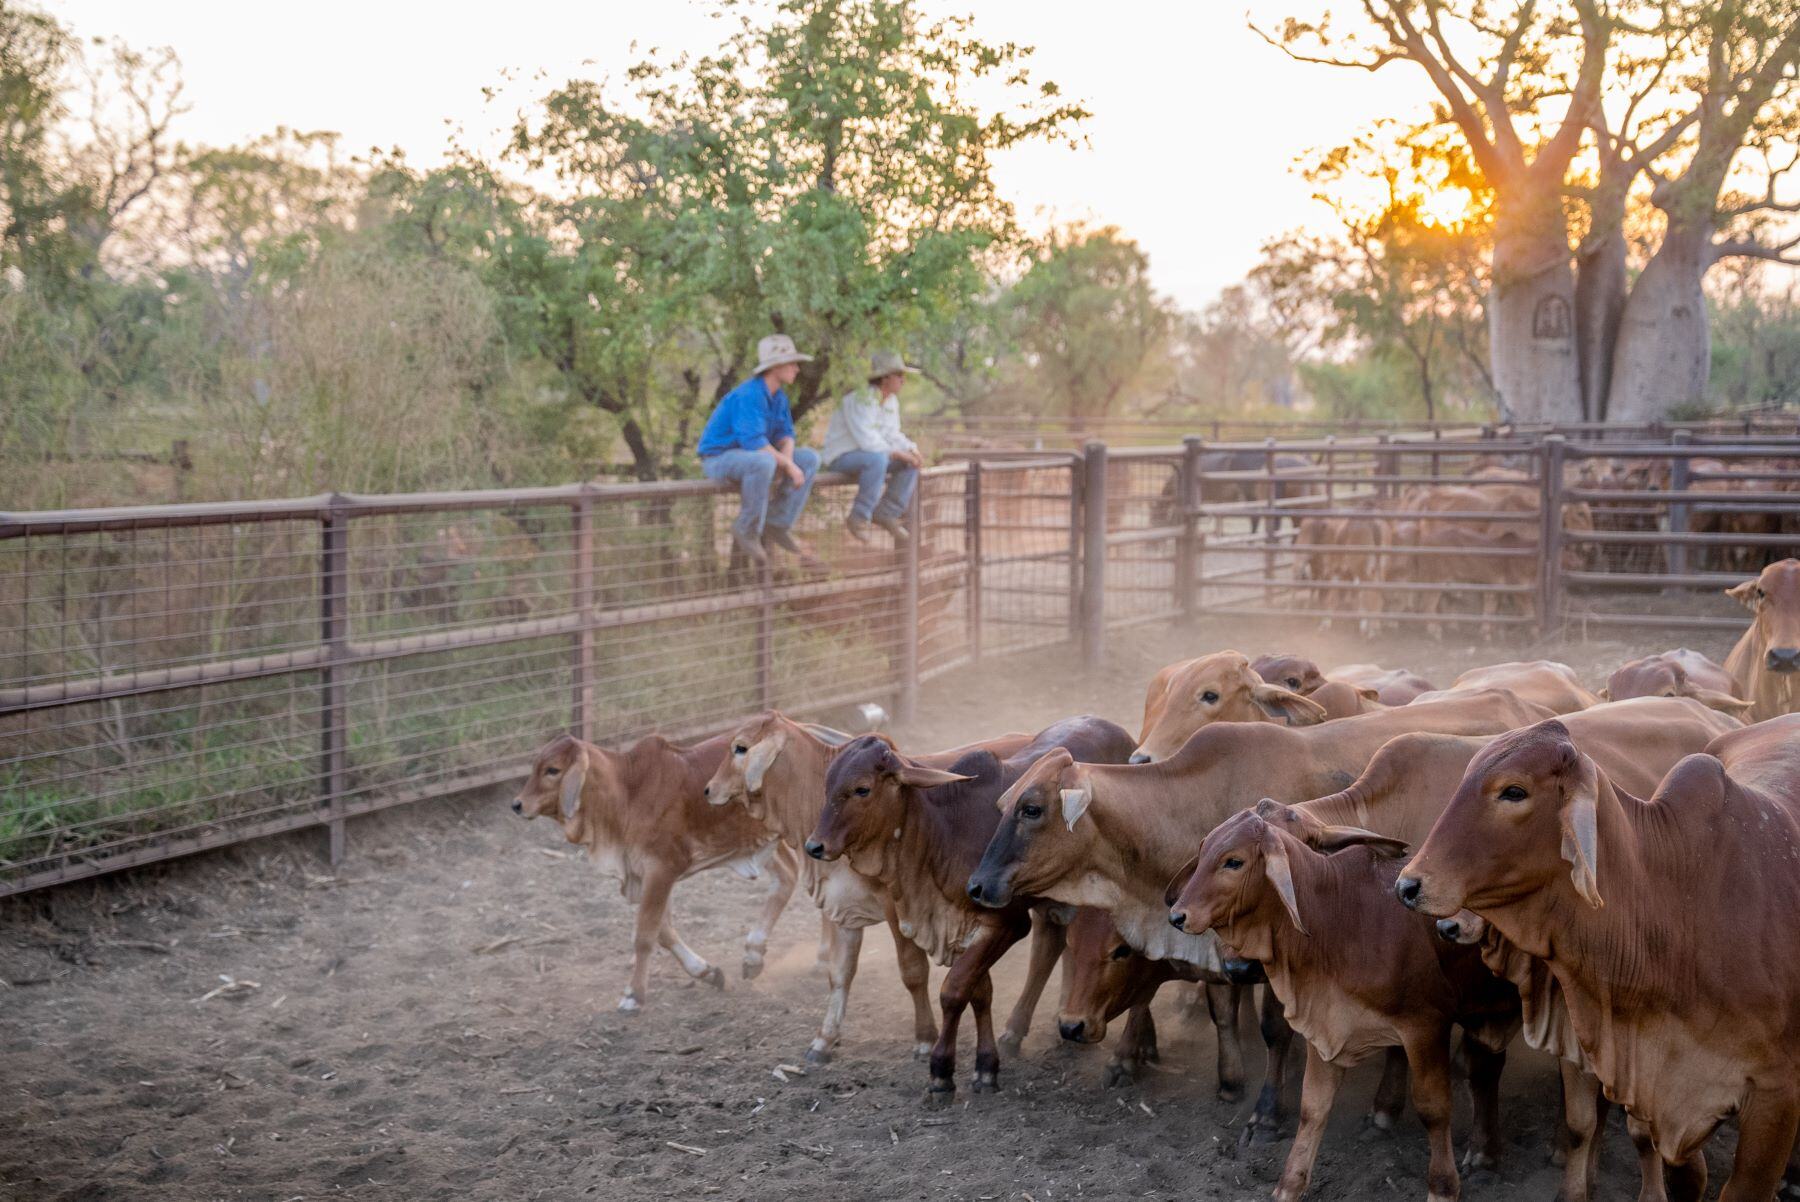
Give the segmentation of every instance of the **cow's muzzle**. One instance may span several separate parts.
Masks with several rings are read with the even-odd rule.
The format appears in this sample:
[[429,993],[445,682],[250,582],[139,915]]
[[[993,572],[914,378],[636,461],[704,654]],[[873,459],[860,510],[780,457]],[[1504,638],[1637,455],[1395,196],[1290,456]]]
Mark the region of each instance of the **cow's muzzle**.
[[809,839],[804,843],[803,848],[807,855],[816,860],[826,860],[824,843],[816,839]]
[[1785,674],[1800,671],[1800,648],[1790,647],[1772,647],[1766,652],[1765,665],[1768,671],[1779,674]]
[[1187,914],[1185,910],[1177,908],[1171,910],[1169,914],[1170,925],[1179,930],[1186,930]]
[[987,908],[1003,908],[1011,902],[1012,890],[1009,884],[994,877],[979,875],[971,877],[967,885],[967,896],[977,904]]
[[521,798],[516,798],[511,801],[510,809],[517,815],[523,815],[523,802]]
[[1142,751],[1135,751],[1128,757],[1128,763],[1132,765],[1140,765],[1152,762],[1152,757],[1148,754]]
[[1439,938],[1448,943],[1455,944],[1461,942],[1462,930],[1462,923],[1457,919],[1453,917],[1438,920],[1435,925],[1435,929]]
[[1417,909],[1422,895],[1422,883],[1418,878],[1409,876],[1401,876],[1396,881],[1394,886],[1396,897],[1410,909]]
[[1076,1020],[1072,1021],[1059,1021],[1058,1026],[1059,1033],[1064,1040],[1072,1042],[1084,1042],[1083,1037],[1086,1025],[1084,1020]]

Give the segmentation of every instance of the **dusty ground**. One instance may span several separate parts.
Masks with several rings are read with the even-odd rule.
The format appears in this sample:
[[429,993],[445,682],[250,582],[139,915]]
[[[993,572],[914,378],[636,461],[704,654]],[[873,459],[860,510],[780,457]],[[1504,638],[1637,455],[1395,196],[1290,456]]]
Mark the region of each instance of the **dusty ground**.
[[[730,975],[724,992],[689,985],[669,958],[657,960],[648,1010],[635,1018],[614,1012],[628,960],[628,907],[545,823],[523,824],[496,798],[413,807],[353,826],[351,859],[335,877],[322,865],[316,833],[0,904],[0,1199],[400,1198],[1030,1199],[1265,1196],[1288,1145],[1234,1151],[1236,1124],[1249,1107],[1216,1101],[1210,1028],[1181,1018],[1175,994],[1158,1000],[1163,1070],[1135,1088],[1102,1090],[1103,1050],[1065,1046],[1054,1037],[1054,984],[1022,1055],[1002,1064],[1002,1092],[935,1112],[921,1106],[925,1070],[906,1056],[908,1014],[884,931],[871,931],[838,1060],[783,1083],[772,1070],[797,1060],[817,1025],[823,993],[812,907],[799,897],[775,935],[769,972],[748,985],[736,979],[741,937],[759,887],[716,873],[678,888],[675,915],[688,942]],[[1106,671],[1083,676],[1066,650],[1000,660],[927,686],[918,722],[897,732],[906,746],[936,747],[1089,709],[1136,728],[1144,682],[1165,661],[1225,646],[1409,665],[1443,684],[1466,666],[1553,651],[1600,684],[1611,665],[1664,643],[1504,647],[1423,637],[1286,637],[1276,626],[1238,625],[1117,631]],[[1357,1127],[1374,1083],[1366,1064],[1344,1093],[1309,1196],[1320,1199],[1420,1197],[1426,1152],[1416,1122],[1392,1138],[1364,1139]],[[1557,1096],[1550,1066],[1538,1054],[1516,1049],[1505,1087],[1507,1155],[1499,1176],[1465,1183],[1466,1198],[1552,1198],[1558,1175],[1545,1163]],[[1608,1202],[1637,1194],[1635,1163],[1615,1116],[1599,1196]],[[996,1008],[1011,1006],[1020,964],[1003,964]],[[1690,642],[1722,659],[1723,642]]]

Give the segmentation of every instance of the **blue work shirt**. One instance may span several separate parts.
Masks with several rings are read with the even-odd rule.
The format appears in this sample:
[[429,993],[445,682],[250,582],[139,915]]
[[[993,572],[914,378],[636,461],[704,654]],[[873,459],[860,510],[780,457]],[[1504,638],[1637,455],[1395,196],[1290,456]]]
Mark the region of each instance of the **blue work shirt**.
[[755,451],[785,438],[792,439],[795,435],[786,392],[778,389],[771,394],[761,376],[753,376],[736,387],[722,398],[709,418],[699,441],[698,452],[703,457],[735,448]]

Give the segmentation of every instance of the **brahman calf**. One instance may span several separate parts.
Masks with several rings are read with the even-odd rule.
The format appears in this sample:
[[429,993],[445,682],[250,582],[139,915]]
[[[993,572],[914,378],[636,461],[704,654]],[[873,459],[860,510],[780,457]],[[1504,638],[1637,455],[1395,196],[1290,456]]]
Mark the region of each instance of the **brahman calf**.
[[1746,581],[1725,591],[1754,614],[1751,626],[1742,635],[1727,658],[1726,669],[1738,684],[1738,693],[1752,702],[1751,719],[1759,721],[1800,710],[1800,615],[1800,560],[1790,558],[1766,566],[1755,580]]
[[1393,707],[1408,704],[1424,693],[1436,691],[1436,686],[1424,678],[1405,669],[1386,669],[1374,664],[1352,664],[1335,668],[1326,674],[1328,680],[1376,690],[1376,701],[1382,705]]
[[1658,1152],[1676,1169],[1676,1197],[1700,1198],[1707,1174],[1701,1146],[1725,1116],[1738,1114],[1738,1147],[1721,1202],[1767,1202],[1776,1190],[1800,1130],[1800,958],[1793,953],[1800,910],[1800,717],[1792,714],[1724,735],[1671,769],[1647,803],[1618,788],[1556,719],[1502,736],[1476,756],[1442,816],[1395,884],[1407,906],[1441,918],[1472,909],[1521,950],[1546,961],[1562,988],[1575,1036],[1609,1095],[1647,1123]]
[[1738,718],[1744,718],[1753,707],[1738,695],[1738,684],[1724,668],[1699,652],[1684,648],[1658,653],[1627,662],[1614,671],[1598,694],[1603,700],[1620,701],[1641,697],[1686,697]]
[[1138,745],[1131,757],[1131,763],[1143,763],[1169,756],[1200,728],[1215,722],[1282,722],[1300,727],[1325,721],[1327,715],[1323,706],[1291,690],[1268,682],[1251,669],[1248,658],[1238,651],[1222,651],[1167,666],[1157,673],[1146,690],[1143,726]]
[[530,776],[511,806],[516,815],[558,818],[567,842],[583,845],[604,872],[619,876],[622,896],[637,904],[631,977],[618,1009],[637,1012],[646,997],[649,959],[655,945],[668,950],[690,976],[722,988],[723,973],[685,946],[668,917],[670,894],[675,881],[713,867],[728,866],[750,880],[767,873],[772,878],[762,914],[746,938],[745,976],[760,968],[769,935],[794,890],[799,862],[745,812],[713,809],[703,797],[704,784],[724,757],[727,741],[722,735],[685,748],[653,734],[621,752],[612,752],[565,734],[555,737],[537,754]]
[[[1004,762],[990,751],[971,752],[945,771],[906,757],[880,736],[861,736],[838,753],[827,770],[824,806],[804,850],[817,861],[845,857],[856,871],[881,883],[894,903],[902,932],[950,970],[940,990],[942,1025],[930,1055],[929,1102],[946,1103],[953,1099],[956,1040],[962,1012],[973,1005],[977,1027],[975,1092],[996,1090],[999,1059],[991,1022],[991,966],[1031,928],[1034,899],[1024,898],[994,910],[970,900],[964,886],[997,824],[996,799],[1034,762],[1049,752],[1090,762],[1122,764],[1133,748],[1130,735],[1114,723],[1089,715],[1054,723]],[[1036,997],[1019,1002],[1028,1014]]]
[[1259,960],[1293,1027],[1308,1043],[1299,1128],[1274,1195],[1281,1202],[1297,1202],[1305,1189],[1343,1073],[1378,1048],[1401,1046],[1411,1072],[1415,1108],[1426,1127],[1430,1149],[1428,1198],[1435,1202],[1457,1198],[1460,1186],[1451,1140],[1451,1027],[1462,1026],[1477,1127],[1468,1160],[1469,1167],[1494,1165],[1501,1146],[1497,1111],[1498,1083],[1506,1045],[1518,1028],[1518,994],[1486,969],[1476,951],[1435,938],[1431,921],[1394,907],[1389,900],[1402,843],[1370,832],[1340,833],[1340,843],[1356,844],[1334,855],[1322,855],[1252,811],[1242,811],[1207,835],[1194,871],[1175,898],[1167,919],[1178,929],[1212,929],[1240,954]]
[[[772,710],[740,727],[731,737],[728,752],[704,792],[712,806],[740,805],[786,845],[797,851],[813,831],[824,795],[828,763],[851,736],[795,722]],[[809,1063],[828,1063],[839,1038],[866,928],[886,920],[893,935],[900,976],[914,1007],[914,1057],[923,1059],[937,1039],[937,1028],[928,997],[929,962],[922,948],[900,933],[899,918],[884,886],[841,859],[827,864],[807,858],[801,863],[801,879],[822,913],[829,992],[824,1021],[804,1056]],[[1026,995],[1036,998],[1060,950],[1060,927],[1047,923],[1038,926],[1031,964],[1037,980],[1027,985]],[[931,767],[947,767],[971,751],[985,749],[999,755],[1011,754],[1030,741],[1031,735],[1016,733],[919,759]],[[1021,1042],[1032,1014],[1016,1009],[1000,1042]]]
[[1523,700],[1543,706],[1554,714],[1566,714],[1586,709],[1599,703],[1601,698],[1586,688],[1570,666],[1556,661],[1540,660],[1497,664],[1469,670],[1458,677],[1447,690],[1422,695],[1414,700],[1437,700],[1453,694],[1474,690],[1500,688],[1508,690]]

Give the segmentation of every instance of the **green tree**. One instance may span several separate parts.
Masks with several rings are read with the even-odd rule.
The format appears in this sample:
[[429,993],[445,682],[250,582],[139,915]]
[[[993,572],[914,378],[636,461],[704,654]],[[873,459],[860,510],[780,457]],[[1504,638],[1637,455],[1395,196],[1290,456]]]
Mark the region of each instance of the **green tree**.
[[[535,298],[536,345],[582,400],[615,417],[640,477],[650,478],[685,456],[707,407],[749,370],[755,339],[770,330],[788,333],[814,356],[793,391],[798,418],[857,373],[857,361],[871,346],[901,343],[989,288],[987,267],[1021,242],[1011,208],[995,191],[990,164],[993,152],[1032,139],[1067,138],[1085,110],[1029,78],[1029,48],[975,39],[966,19],[927,20],[896,0],[784,0],[762,25],[747,14],[714,54],[664,63],[653,56],[629,71],[630,95],[616,100],[591,81],[574,81],[552,93],[514,132],[512,157],[528,167],[551,169],[572,197],[544,210],[548,219],[513,262],[519,287]],[[982,80],[1006,100],[998,112],[980,112],[966,96]]]

